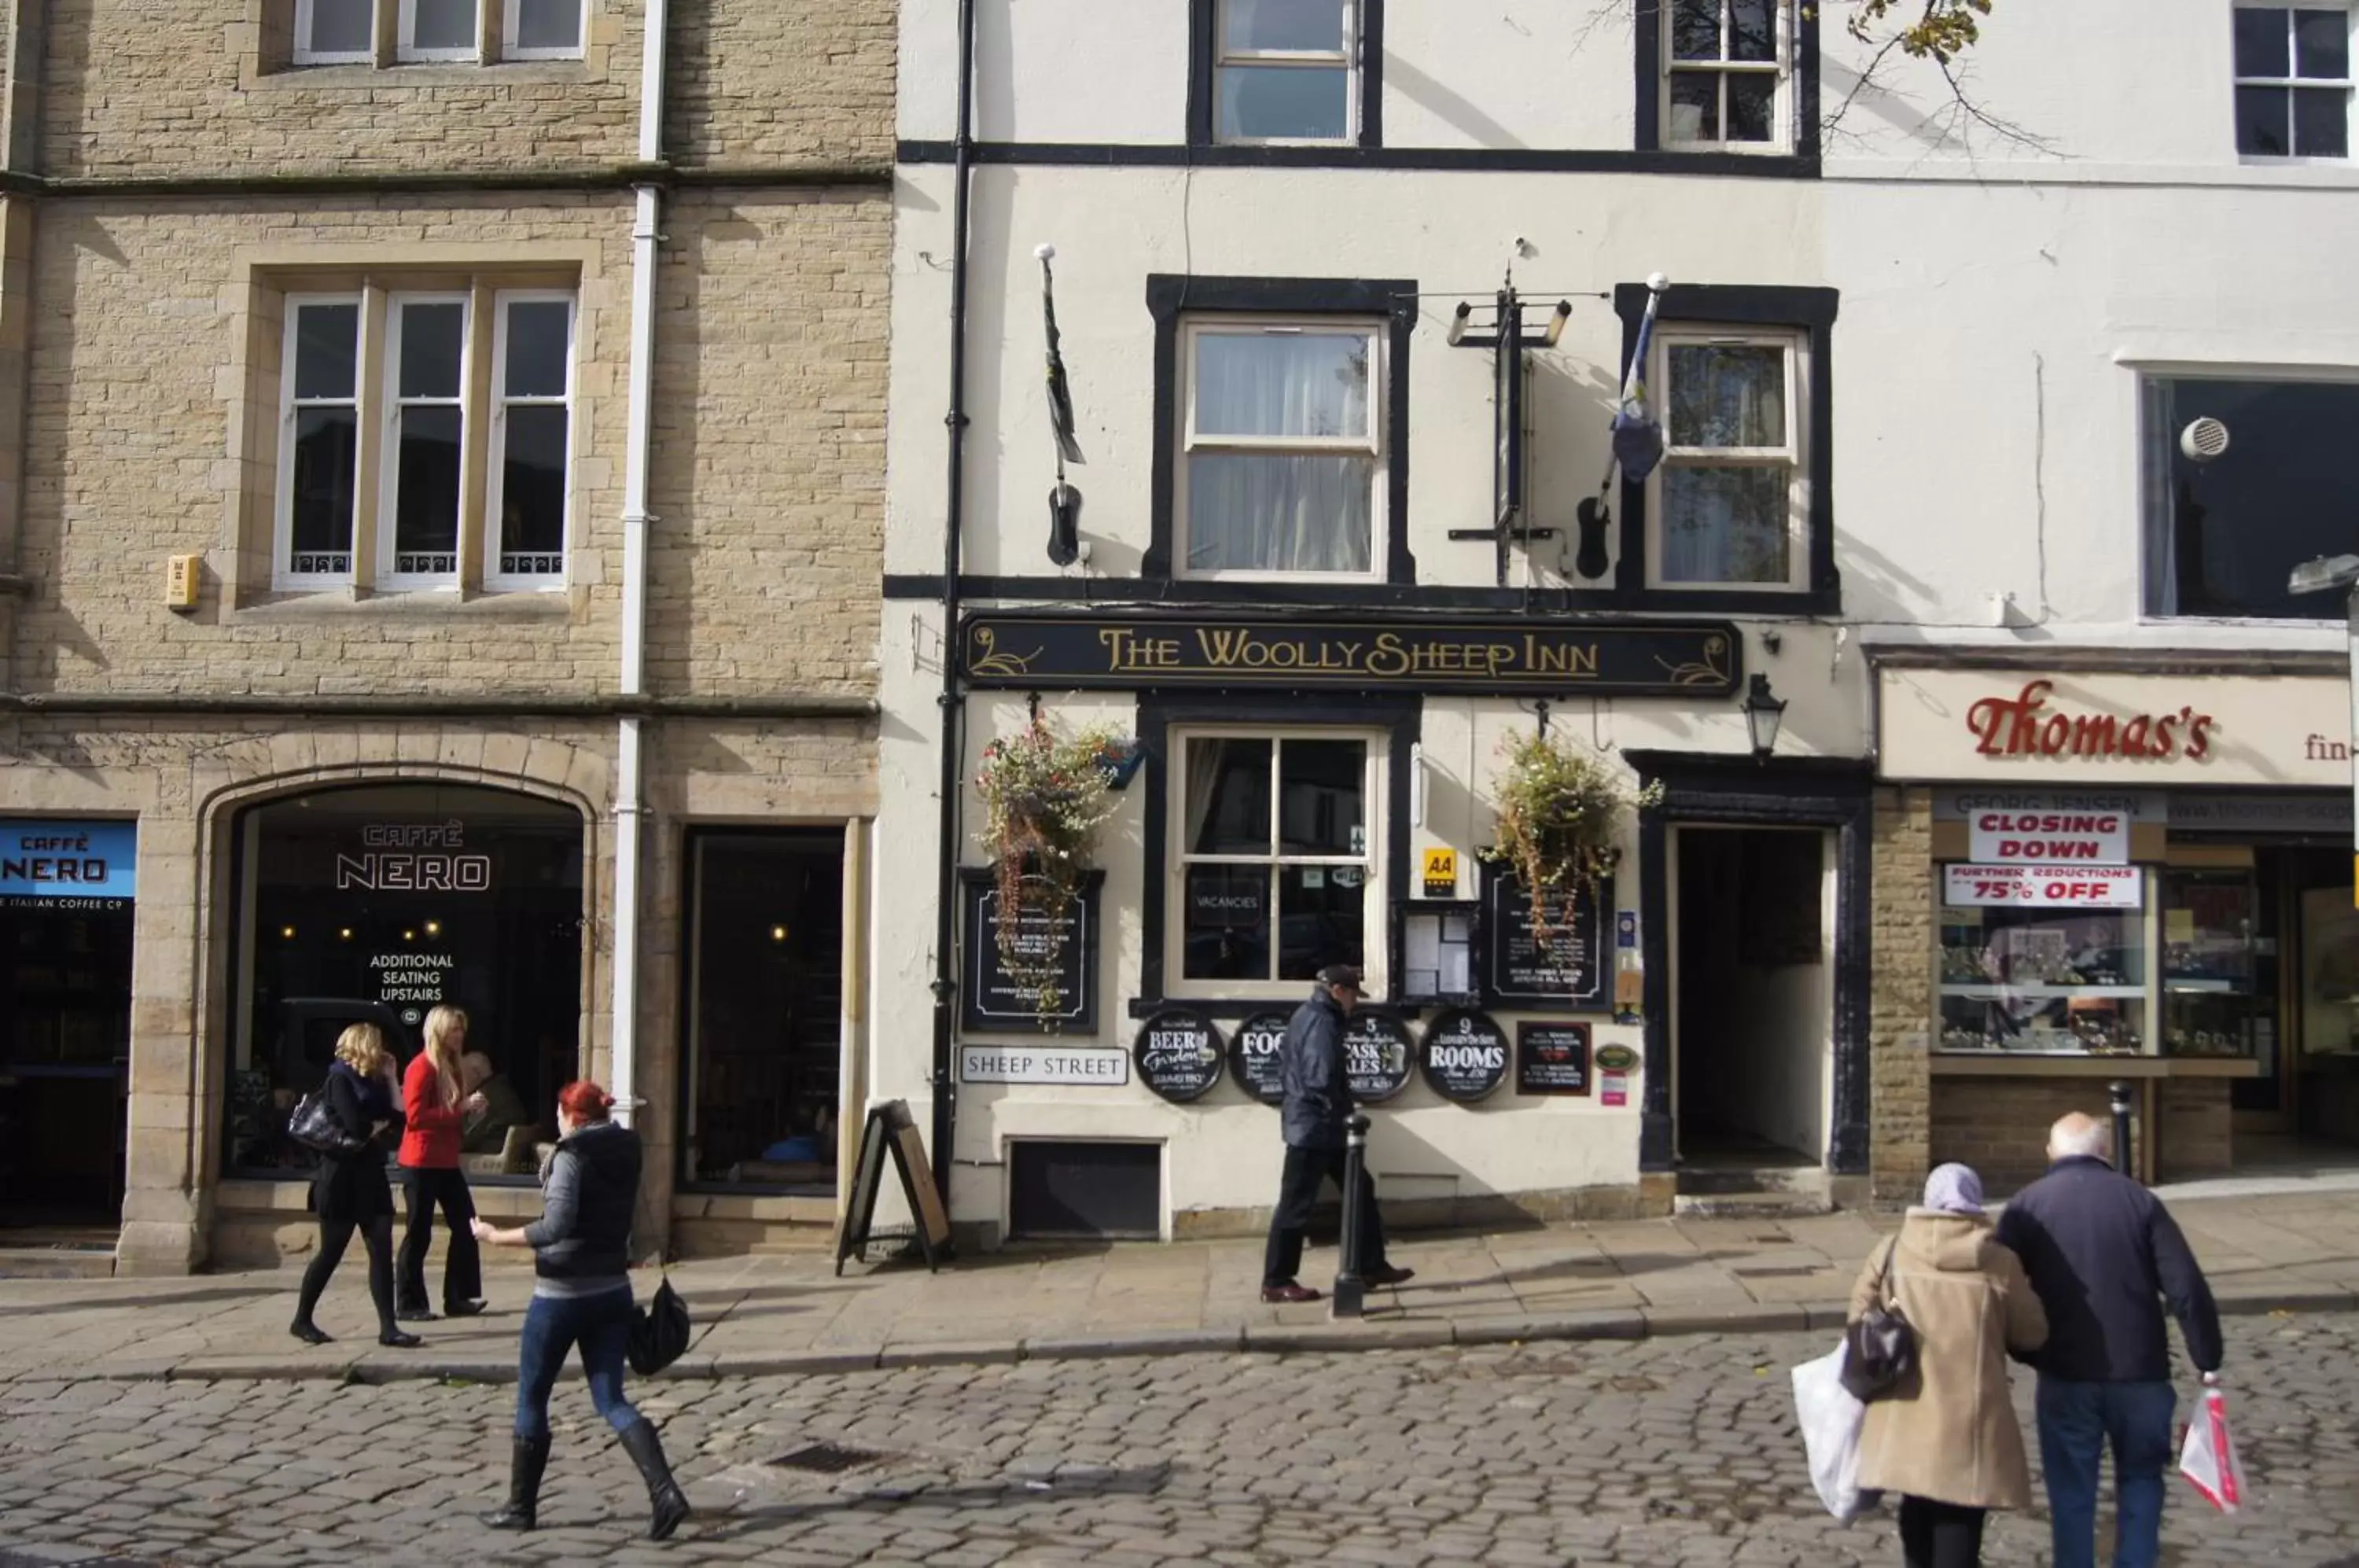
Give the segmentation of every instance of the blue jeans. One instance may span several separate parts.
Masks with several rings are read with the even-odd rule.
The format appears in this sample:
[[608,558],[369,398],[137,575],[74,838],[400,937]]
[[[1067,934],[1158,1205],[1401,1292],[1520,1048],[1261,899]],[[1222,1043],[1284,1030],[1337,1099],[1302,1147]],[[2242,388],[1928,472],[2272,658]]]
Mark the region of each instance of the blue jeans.
[[2055,1568],[2094,1568],[2094,1535],[2101,1458],[2110,1441],[2115,1469],[2116,1528],[2115,1568],[2156,1568],[2167,1470],[2170,1467],[2175,1393],[2170,1382],[2073,1383],[2042,1375],[2038,1381],[2036,1407],[2042,1461],[2049,1500]]
[[522,1328],[515,1435],[530,1440],[549,1436],[548,1404],[568,1353],[577,1344],[595,1409],[618,1434],[640,1421],[639,1413],[624,1397],[627,1344],[635,1305],[628,1284],[589,1297],[566,1299],[534,1296]]

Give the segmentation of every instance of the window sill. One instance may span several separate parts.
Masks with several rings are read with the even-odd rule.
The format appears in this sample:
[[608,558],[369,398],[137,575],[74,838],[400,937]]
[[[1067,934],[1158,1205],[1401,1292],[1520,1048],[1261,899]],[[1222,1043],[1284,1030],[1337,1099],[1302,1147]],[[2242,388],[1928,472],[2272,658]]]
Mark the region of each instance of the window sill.
[[571,596],[559,590],[498,592],[462,597],[449,589],[357,594],[349,590],[276,590],[229,612],[230,622],[268,623],[273,621],[381,616],[444,618],[453,620],[567,620],[572,615]]
[[584,60],[537,60],[485,63],[440,61],[406,62],[382,67],[372,64],[289,65],[255,72],[245,84],[248,91],[319,91],[358,94],[387,88],[489,87],[522,84],[582,84],[594,80]]

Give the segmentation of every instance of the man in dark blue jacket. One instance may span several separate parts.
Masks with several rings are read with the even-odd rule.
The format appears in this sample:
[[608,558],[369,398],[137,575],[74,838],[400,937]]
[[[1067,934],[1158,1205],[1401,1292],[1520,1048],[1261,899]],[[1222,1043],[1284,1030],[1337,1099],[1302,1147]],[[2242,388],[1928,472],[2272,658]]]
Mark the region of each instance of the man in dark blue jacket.
[[[1286,1152],[1281,1188],[1267,1240],[1262,1296],[1264,1302],[1288,1303],[1318,1301],[1321,1293],[1297,1282],[1306,1229],[1322,1180],[1332,1180],[1341,1193],[1346,1172],[1346,1122],[1353,1110],[1349,1096],[1344,1038],[1347,1018],[1358,1001],[1360,975],[1350,965],[1332,965],[1320,971],[1311,996],[1292,1015],[1279,1053],[1284,1093],[1281,1123]],[[1359,1180],[1359,1255],[1363,1281],[1371,1286],[1398,1285],[1414,1272],[1388,1265],[1372,1180],[1364,1167]]]
[[2056,1122],[2048,1142],[2050,1171],[2007,1203],[1996,1237],[2018,1255],[2049,1319],[2049,1335],[2042,1348],[2027,1358],[2038,1370],[2037,1420],[2050,1506],[2055,1568],[2092,1568],[2100,1460],[2110,1442],[2116,1475],[2116,1568],[2155,1568],[2166,1474],[2170,1465],[2175,1399],[2161,1302],[2167,1301],[2180,1324],[2189,1357],[2208,1385],[2223,1359],[2219,1314],[2207,1283],[2182,1234],[2158,1199],[2109,1165],[2110,1138],[2106,1125],[2075,1112]]

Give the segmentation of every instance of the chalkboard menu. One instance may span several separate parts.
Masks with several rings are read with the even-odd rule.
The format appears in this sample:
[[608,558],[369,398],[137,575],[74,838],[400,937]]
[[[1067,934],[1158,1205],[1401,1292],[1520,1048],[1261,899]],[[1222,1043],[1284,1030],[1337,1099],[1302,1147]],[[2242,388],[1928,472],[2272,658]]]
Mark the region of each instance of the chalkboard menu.
[[1290,1014],[1274,1010],[1248,1016],[1237,1028],[1230,1048],[1230,1068],[1239,1084],[1254,1097],[1266,1105],[1278,1105],[1284,1099],[1280,1051]]
[[1410,1039],[1401,1018],[1385,1010],[1363,1007],[1356,1008],[1347,1022],[1344,1038],[1348,1090],[1352,1099],[1358,1104],[1382,1103],[1395,1096],[1406,1086],[1410,1075]]
[[1483,996],[1486,1004],[1525,1010],[1606,1011],[1611,1004],[1607,977],[1604,913],[1614,908],[1613,879],[1605,877],[1583,889],[1553,899],[1546,942],[1541,942],[1535,928],[1530,900],[1520,881],[1507,868],[1487,864],[1484,874]]
[[1486,1014],[1468,1009],[1451,1009],[1437,1014],[1425,1029],[1421,1051],[1423,1073],[1429,1084],[1443,1097],[1463,1103],[1478,1101],[1492,1094],[1506,1078],[1509,1059],[1508,1040],[1504,1029]]
[[1588,1095],[1591,1092],[1591,1026],[1585,1022],[1522,1022],[1516,1027],[1516,1094],[1531,1095]]
[[[1043,1011],[1038,976],[1011,974],[1000,944],[1001,900],[995,871],[962,868],[964,964],[961,990],[961,1028],[976,1031],[1091,1031],[1097,1026],[1098,912],[1104,874],[1093,871],[1063,912],[1055,975],[1057,1000],[1054,1012]],[[1020,962],[1049,951],[1049,918],[1040,911],[1027,911],[1021,919],[1016,944]]]
[[1223,1048],[1218,1030],[1210,1020],[1191,1009],[1168,1008],[1152,1016],[1141,1028],[1134,1049],[1140,1078],[1157,1094],[1173,1103],[1189,1103],[1202,1097],[1219,1082],[1223,1070]]

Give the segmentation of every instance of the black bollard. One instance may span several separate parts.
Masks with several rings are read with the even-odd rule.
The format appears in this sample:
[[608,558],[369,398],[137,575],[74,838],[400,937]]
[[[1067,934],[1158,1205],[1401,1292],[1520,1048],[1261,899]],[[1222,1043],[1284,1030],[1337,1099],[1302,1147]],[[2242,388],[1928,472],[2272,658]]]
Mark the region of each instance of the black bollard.
[[2109,1084],[2114,1169],[2121,1173],[2136,1179],[2132,1149],[2130,1085],[2126,1081],[2114,1080]]
[[1342,1233],[1339,1243],[1339,1267],[1331,1295],[1331,1319],[1359,1318],[1364,1315],[1364,1286],[1359,1247],[1361,1224],[1360,1195],[1370,1118],[1355,1112],[1347,1120],[1347,1145],[1342,1188]]

